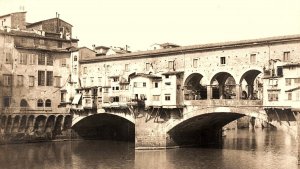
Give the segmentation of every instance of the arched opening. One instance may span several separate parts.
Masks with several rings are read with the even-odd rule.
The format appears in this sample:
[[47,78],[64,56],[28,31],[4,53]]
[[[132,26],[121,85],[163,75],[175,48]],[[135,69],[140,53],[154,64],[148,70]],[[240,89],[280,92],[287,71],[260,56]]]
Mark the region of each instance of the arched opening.
[[72,124],[72,117],[70,115],[66,115],[68,116],[65,116],[65,118],[63,126],[63,130],[67,130],[71,128]]
[[1,129],[5,129],[6,125],[7,117],[5,116],[1,116]]
[[234,77],[230,74],[226,72],[220,72],[213,76],[213,77],[211,80],[210,85],[212,93],[211,94],[211,98],[216,99],[232,99],[236,98],[236,83]]
[[20,102],[20,106],[21,108],[28,107],[28,102],[24,99],[23,98]]
[[184,86],[184,96],[185,100],[198,100],[207,99],[207,88],[205,84],[203,84],[202,78],[204,77],[200,74],[198,73],[194,73],[190,75],[189,75],[185,81]]
[[48,117],[46,123],[45,128],[45,132],[47,136],[48,139],[52,139],[52,132],[54,127],[55,117],[56,116],[52,115]]
[[42,115],[40,115],[36,117],[36,120],[34,126],[35,131],[38,135],[42,135],[44,133],[44,129],[46,120],[46,116]]
[[54,137],[58,135],[61,135],[62,133],[62,129],[63,123],[62,125],[63,121],[63,115],[59,115],[56,119],[55,126],[54,125],[53,135]]
[[32,115],[28,117],[27,127],[26,130],[27,134],[29,134],[33,132],[34,130],[34,118],[36,118]]
[[20,122],[19,132],[24,133],[26,128],[27,116],[23,115]]
[[133,123],[126,119],[115,115],[103,113],[102,114],[98,114],[90,116],[87,117],[77,123],[72,127],[77,134],[81,137],[87,139],[113,140],[128,141],[134,141],[135,137],[135,127]]
[[45,102],[45,107],[51,107],[51,100],[49,99],[48,98]]
[[12,133],[17,133],[18,131],[20,119],[20,117],[18,114],[16,117],[15,115],[13,122]]
[[42,99],[38,99],[37,103],[37,107],[44,107],[44,101]]
[[9,134],[7,133],[11,133],[11,129],[13,121],[12,117],[11,116],[10,114],[7,119],[6,127],[5,132],[5,133]]
[[249,99],[253,100],[262,99],[263,86],[262,83],[261,74],[262,72],[258,70],[249,70],[243,74],[239,82],[240,86],[240,90],[242,91],[241,99]]

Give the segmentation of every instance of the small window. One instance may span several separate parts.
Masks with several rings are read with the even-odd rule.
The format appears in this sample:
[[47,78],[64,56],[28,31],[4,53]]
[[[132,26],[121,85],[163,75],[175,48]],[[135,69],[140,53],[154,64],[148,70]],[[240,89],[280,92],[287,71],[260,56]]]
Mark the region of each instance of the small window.
[[39,99],[37,102],[37,107],[44,107],[44,103],[42,99]]
[[294,83],[298,84],[298,86],[300,82],[300,78],[295,78],[294,81]]
[[146,71],[149,71],[150,69],[150,65],[151,67],[150,63],[146,63]]
[[287,86],[291,86],[291,79],[285,79],[285,85]]
[[286,96],[288,96],[287,100],[292,100],[292,93],[290,92],[286,94],[288,95]]
[[193,67],[196,68],[197,68],[198,64],[198,59],[193,59]]
[[60,40],[58,43],[58,48],[62,48],[62,42]]
[[17,86],[23,86],[23,75],[17,75]]
[[84,67],[83,69],[83,73],[86,74],[87,72],[87,67]]
[[3,75],[3,78],[4,86],[12,86],[12,75]]
[[38,86],[45,86],[45,71],[38,71]]
[[169,75],[165,75],[165,78],[168,79],[169,77]]
[[146,87],[146,82],[143,82],[143,87]]
[[34,76],[29,76],[29,87],[33,87],[34,85]]
[[153,95],[153,101],[159,101],[160,99],[160,95]]
[[61,67],[66,67],[66,59],[61,59]]
[[33,65],[34,64],[36,63],[35,58],[35,54],[29,54],[29,64]]
[[74,56],[74,61],[77,61],[77,55]]
[[47,54],[46,59],[47,57],[47,65],[52,66],[53,66],[53,57],[51,55]]
[[171,82],[165,82],[165,85],[170,86],[171,84]]
[[168,101],[170,101],[170,94],[166,94],[165,96],[165,100]]
[[283,61],[288,62],[286,61],[290,61],[290,53],[291,52],[287,51],[283,53]]
[[4,107],[9,107],[10,106],[10,102],[11,100],[9,96],[4,96],[3,99],[3,103]]
[[12,62],[12,54],[10,53],[6,53],[5,57],[6,55],[5,62],[7,64],[13,63]]
[[27,54],[25,53],[20,53],[19,58],[19,64],[26,65],[27,63]]
[[227,64],[226,63],[226,58],[225,57],[221,57],[220,60],[221,65]]
[[53,84],[53,71],[48,71],[46,72],[47,80],[46,78],[47,82],[46,80],[46,86],[52,86]]
[[119,90],[119,86],[116,86],[115,89],[118,90]]
[[46,54],[42,53],[38,55],[38,65],[45,65],[45,55]]
[[155,88],[158,88],[158,82],[155,82],[154,85]]
[[51,100],[49,99],[47,99],[45,103],[45,107],[51,107]]
[[20,102],[20,107],[28,107],[28,104],[26,100],[24,99],[23,98]]
[[251,54],[250,57],[250,63],[256,63],[256,54]]
[[174,69],[174,61],[168,61],[168,69]]

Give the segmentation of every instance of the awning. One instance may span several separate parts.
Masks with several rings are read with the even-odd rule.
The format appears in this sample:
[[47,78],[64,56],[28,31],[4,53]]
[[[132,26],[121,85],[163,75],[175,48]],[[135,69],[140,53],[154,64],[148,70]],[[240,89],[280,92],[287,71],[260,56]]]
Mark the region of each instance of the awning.
[[82,94],[76,94],[72,102],[72,104],[78,104],[82,96]]
[[287,92],[292,92],[296,90],[299,90],[300,88],[300,86],[298,87],[284,91]]

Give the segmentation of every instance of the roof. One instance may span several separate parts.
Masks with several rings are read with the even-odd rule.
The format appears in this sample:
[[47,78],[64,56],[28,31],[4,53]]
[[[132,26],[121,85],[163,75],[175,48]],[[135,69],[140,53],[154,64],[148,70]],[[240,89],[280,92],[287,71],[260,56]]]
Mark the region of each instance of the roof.
[[51,19],[47,19],[39,21],[34,23],[29,23],[31,24],[26,25],[26,27],[31,27],[36,25],[41,24],[44,22],[49,21],[55,19],[59,19],[61,21],[66,22],[64,23],[71,25],[69,26],[73,27],[71,24],[59,18],[49,18]]
[[163,75],[174,75],[183,73],[183,71],[171,71],[167,72],[161,74]]
[[28,13],[25,11],[21,12],[15,12],[3,15],[0,16],[0,18],[3,17],[9,16],[14,14],[23,13]]
[[284,92],[292,92],[296,90],[299,90],[300,88],[300,86],[298,86],[298,87],[287,90]]
[[129,53],[123,54],[118,54],[106,56],[92,58],[86,59],[80,61],[81,63],[102,62],[116,60],[132,59],[136,58],[151,57],[158,57],[166,55],[175,54],[189,53],[203,51],[220,50],[220,49],[224,50],[225,49],[257,46],[273,44],[278,43],[289,42],[300,41],[300,34],[295,34],[297,35],[292,35],[280,36],[264,38],[247,40],[233,41],[217,43],[213,43],[198,45],[184,46],[173,48],[161,49],[136,52]]
[[150,78],[162,78],[162,77],[151,74],[138,73],[136,74],[129,78],[141,77]]
[[285,68],[292,67],[300,67],[300,63],[289,63],[281,66]]

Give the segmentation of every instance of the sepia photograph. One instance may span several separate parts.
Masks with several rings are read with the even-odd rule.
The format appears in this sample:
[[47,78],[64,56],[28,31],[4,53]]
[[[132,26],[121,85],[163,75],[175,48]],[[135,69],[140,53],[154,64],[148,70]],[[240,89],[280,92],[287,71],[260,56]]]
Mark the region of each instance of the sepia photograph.
[[276,169],[300,169],[300,0],[292,0],[129,0],[0,0],[0,169]]

